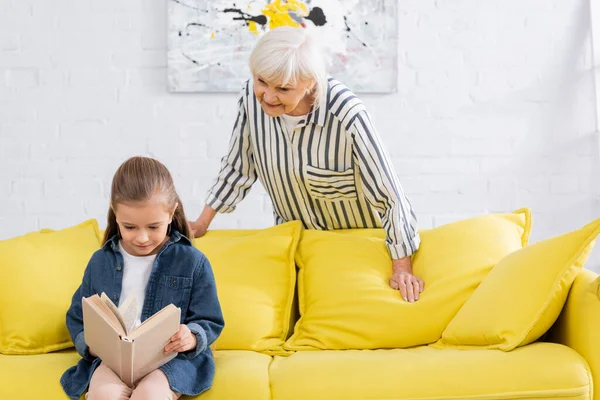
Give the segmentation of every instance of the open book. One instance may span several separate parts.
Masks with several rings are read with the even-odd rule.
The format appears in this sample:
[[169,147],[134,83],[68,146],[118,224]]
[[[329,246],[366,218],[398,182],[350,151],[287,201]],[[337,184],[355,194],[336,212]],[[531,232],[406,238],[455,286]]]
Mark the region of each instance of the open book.
[[86,343],[101,360],[108,367],[118,375],[124,383],[131,387],[141,378],[176,357],[177,352],[164,353],[164,348],[169,342],[171,337],[179,330],[181,310],[172,304],[167,306],[149,318],[136,328],[134,328],[138,310],[136,297],[128,297],[118,309],[113,302],[102,292],[101,297],[96,294],[82,299],[84,334]]

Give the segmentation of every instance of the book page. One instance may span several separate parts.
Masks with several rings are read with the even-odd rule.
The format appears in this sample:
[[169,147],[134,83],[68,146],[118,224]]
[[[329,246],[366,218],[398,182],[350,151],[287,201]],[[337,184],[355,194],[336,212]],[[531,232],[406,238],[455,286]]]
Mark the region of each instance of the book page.
[[133,292],[119,305],[118,309],[122,317],[123,322],[125,325],[127,336],[131,333],[135,326],[136,321],[139,313],[138,301],[137,297]]
[[[121,336],[125,336],[125,332],[120,322],[117,317],[102,298],[96,294],[95,294],[85,299],[89,306],[95,311],[95,314],[103,318],[113,329],[116,332]],[[85,331],[85,325],[84,328]]]
[[166,313],[170,314],[174,312],[174,309],[178,310],[179,315],[181,314],[181,310],[175,306],[171,303],[172,304],[167,305],[144,321],[141,325],[134,329],[134,332],[131,332],[130,338],[134,339],[142,334],[147,330],[154,329],[153,327],[162,323],[162,322],[166,317]]
[[180,309],[170,304],[145,321],[143,324],[133,331],[129,338],[134,341],[134,357],[133,368],[135,381],[137,381],[152,371],[176,357],[178,353],[172,352],[168,353],[164,353],[164,347],[170,342],[170,338],[179,330],[181,313]]
[[105,302],[96,294],[88,298],[82,298],[82,308],[84,328],[84,337],[86,343],[92,351],[102,359],[103,364],[107,366],[117,374],[121,374],[121,337],[123,333],[119,322],[109,309]]
[[123,331],[126,335],[128,334],[127,325],[122,316],[121,313],[117,307],[104,292],[102,292],[100,297],[117,319],[119,322]]

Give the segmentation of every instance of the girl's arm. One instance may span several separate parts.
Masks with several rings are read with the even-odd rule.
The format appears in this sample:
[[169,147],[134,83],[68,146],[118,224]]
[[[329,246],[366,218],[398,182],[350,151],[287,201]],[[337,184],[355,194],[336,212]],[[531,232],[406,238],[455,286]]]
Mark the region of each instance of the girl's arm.
[[200,264],[196,269],[194,274],[192,290],[188,310],[184,320],[185,324],[196,337],[196,348],[179,355],[190,359],[195,357],[206,350],[218,337],[224,328],[224,320],[217,294],[216,284],[210,263],[205,256],[201,256]]
[[72,298],[71,304],[66,314],[66,324],[73,342],[77,351],[85,360],[92,361],[95,357],[95,355],[91,354],[89,348],[85,342],[84,335],[82,308],[82,298],[91,296],[93,294],[91,291],[91,281],[90,277],[91,273],[91,267],[94,261],[97,256],[94,254],[86,267],[81,284],[74,294]]

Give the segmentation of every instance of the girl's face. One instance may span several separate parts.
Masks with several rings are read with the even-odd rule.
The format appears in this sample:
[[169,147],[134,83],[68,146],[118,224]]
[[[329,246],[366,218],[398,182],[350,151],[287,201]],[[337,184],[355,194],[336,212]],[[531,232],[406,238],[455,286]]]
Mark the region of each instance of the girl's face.
[[308,80],[299,80],[294,85],[290,84],[282,86],[280,82],[268,81],[256,74],[254,76],[254,92],[264,111],[268,115],[272,117],[277,117],[283,114],[298,115],[304,115],[310,111],[310,105],[302,101],[307,96],[307,92],[312,88],[312,81]]
[[162,199],[153,199],[145,202],[125,203],[114,204],[113,208],[121,235],[123,248],[130,254],[134,256],[146,256],[156,254],[161,247],[168,239],[167,234],[168,227],[172,220],[176,205],[173,210],[169,210]]

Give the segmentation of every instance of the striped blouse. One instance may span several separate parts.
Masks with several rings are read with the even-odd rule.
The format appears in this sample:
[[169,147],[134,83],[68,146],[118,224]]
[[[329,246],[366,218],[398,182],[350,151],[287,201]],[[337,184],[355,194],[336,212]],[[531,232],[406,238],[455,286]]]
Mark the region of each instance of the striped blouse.
[[271,198],[276,225],[293,220],[301,220],[305,228],[322,230],[360,228],[384,228],[387,234],[386,242],[393,260],[410,255],[418,249],[420,241],[415,214],[401,187],[393,166],[384,149],[364,104],[341,82],[329,79],[327,93],[316,110],[312,111],[290,132],[281,117],[270,117],[264,113],[253,92],[252,79],[245,83],[238,105],[239,110],[234,126],[228,154],[223,157],[221,169],[215,183],[209,191],[206,203],[217,211],[224,213],[231,212],[246,195],[258,177]]

